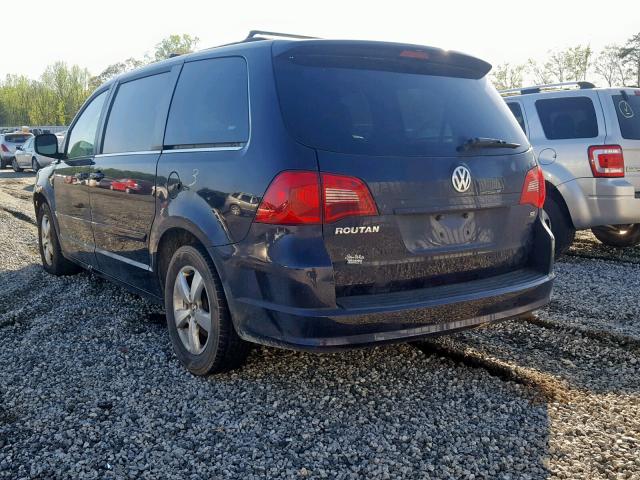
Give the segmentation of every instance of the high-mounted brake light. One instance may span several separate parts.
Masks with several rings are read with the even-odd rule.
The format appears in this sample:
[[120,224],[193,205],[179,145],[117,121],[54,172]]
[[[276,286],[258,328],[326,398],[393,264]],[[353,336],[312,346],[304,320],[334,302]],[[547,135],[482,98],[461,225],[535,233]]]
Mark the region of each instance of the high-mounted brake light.
[[377,209],[374,201],[366,185],[359,179],[347,176],[306,171],[286,171],[281,173],[272,181],[259,206],[256,214],[255,221],[261,223],[288,225],[331,223],[343,218],[351,216],[377,215]]
[[522,191],[521,193],[520,204],[528,204],[538,208],[542,208],[545,201],[546,192],[544,176],[542,170],[538,165],[528,171],[526,175]]
[[428,52],[419,50],[404,50],[400,53],[400,57],[417,59],[426,60],[430,57],[429,56]]
[[597,145],[588,147],[588,155],[591,168],[594,177],[616,178],[625,176],[625,170],[623,152],[621,147],[617,145]]

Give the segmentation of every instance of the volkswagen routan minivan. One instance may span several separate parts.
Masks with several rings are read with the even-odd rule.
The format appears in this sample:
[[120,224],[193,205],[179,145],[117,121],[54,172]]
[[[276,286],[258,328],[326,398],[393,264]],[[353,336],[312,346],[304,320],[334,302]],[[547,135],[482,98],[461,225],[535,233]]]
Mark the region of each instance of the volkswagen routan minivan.
[[[43,266],[52,275],[70,274],[82,267],[165,304],[169,334],[177,356],[190,372],[201,375],[240,366],[251,342],[287,348],[318,351],[402,341],[520,316],[548,303],[553,281],[553,237],[541,217],[545,184],[525,135],[487,77],[491,65],[465,54],[421,46],[379,42],[268,38],[254,34],[245,41],[159,62],[119,76],[95,90],[69,127],[61,152],[53,134],[37,136],[37,151],[58,160],[38,173],[34,197]],[[239,192],[251,200],[242,208],[232,208]]]

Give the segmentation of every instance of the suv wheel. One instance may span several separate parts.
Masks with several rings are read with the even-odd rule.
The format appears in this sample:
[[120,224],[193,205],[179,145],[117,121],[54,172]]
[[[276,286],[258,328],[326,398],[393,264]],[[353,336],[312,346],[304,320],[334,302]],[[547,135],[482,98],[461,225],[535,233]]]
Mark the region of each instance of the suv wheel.
[[35,174],[36,173],[40,170],[40,166],[36,158],[32,158],[32,170]]
[[12,162],[12,167],[14,171],[14,172],[18,173],[23,171],[23,169],[19,167],[19,166],[16,159],[14,158]]
[[631,247],[640,244],[640,224],[629,224],[627,225],[611,225],[596,227],[591,229],[595,237],[601,242],[606,245],[620,248]]
[[165,306],[169,333],[174,350],[181,363],[194,375],[203,375],[230,370],[239,366],[243,363],[249,351],[249,344],[240,339],[233,326],[224,293],[213,263],[208,254],[201,246],[182,246],[175,252],[169,265],[165,281]]
[[552,197],[548,196],[545,201],[544,210],[548,218],[548,224],[555,238],[555,248],[554,257],[557,259],[566,252],[574,241],[576,231],[561,205]]
[[43,203],[39,208],[37,217],[38,223],[38,227],[39,249],[43,267],[48,273],[59,276],[64,275],[69,275],[77,273],[81,270],[78,266],[66,259],[62,254],[56,231],[53,223],[51,210],[47,203]]

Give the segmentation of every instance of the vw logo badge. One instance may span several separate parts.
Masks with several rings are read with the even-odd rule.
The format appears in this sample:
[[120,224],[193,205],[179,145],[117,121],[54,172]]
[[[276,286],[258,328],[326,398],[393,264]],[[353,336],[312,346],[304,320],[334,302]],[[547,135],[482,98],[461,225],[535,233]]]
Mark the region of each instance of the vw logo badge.
[[452,183],[455,190],[461,193],[466,192],[470,188],[471,184],[471,175],[469,169],[463,166],[459,166],[453,171],[452,178]]

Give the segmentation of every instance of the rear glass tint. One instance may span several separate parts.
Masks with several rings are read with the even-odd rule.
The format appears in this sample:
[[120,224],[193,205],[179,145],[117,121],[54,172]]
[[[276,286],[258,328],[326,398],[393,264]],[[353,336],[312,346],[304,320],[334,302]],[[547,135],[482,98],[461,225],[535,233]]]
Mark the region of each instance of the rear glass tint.
[[375,155],[421,156],[439,156],[458,155],[457,147],[470,138],[479,137],[495,138],[522,145],[521,150],[476,150],[473,154],[509,154],[529,148],[527,140],[502,99],[485,77],[478,79],[415,73],[408,73],[391,61],[361,62],[357,59],[298,55],[284,53],[274,59],[277,84],[282,113],[287,127],[295,138],[302,143],[320,149],[344,153]]
[[516,119],[522,129],[526,134],[526,129],[524,117],[520,104],[515,102],[508,102],[507,105]]
[[247,67],[244,59],[237,57],[231,57],[189,62],[184,65],[173,97],[166,129],[164,144],[172,146],[191,145],[199,145],[247,142],[249,135],[249,117]]
[[552,140],[586,138],[593,138],[598,136],[598,128],[596,115],[593,103],[590,98],[577,96],[578,97],[568,97],[537,100],[535,104],[546,138]]
[[31,135],[5,135],[5,140],[8,142],[12,143],[21,144],[23,143],[30,138],[31,138]]
[[627,95],[626,98],[621,95],[614,95],[612,98],[616,112],[622,137],[626,139],[640,140],[640,95]]

